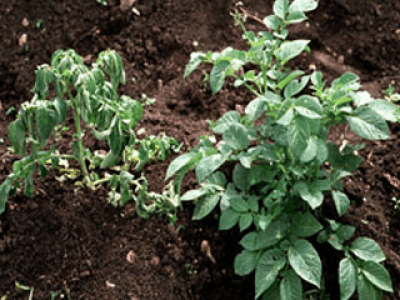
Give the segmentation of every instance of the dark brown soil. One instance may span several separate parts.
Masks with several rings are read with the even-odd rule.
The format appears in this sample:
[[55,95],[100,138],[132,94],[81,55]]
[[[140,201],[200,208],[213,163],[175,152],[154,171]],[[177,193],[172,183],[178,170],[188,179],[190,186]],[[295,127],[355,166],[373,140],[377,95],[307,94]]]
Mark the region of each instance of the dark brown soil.
[[[200,222],[190,222],[191,206],[179,212],[179,219],[175,226],[170,226],[167,217],[153,217],[146,221],[135,216],[133,203],[117,210],[106,203],[106,191],[90,192],[82,189],[75,193],[72,181],[61,184],[50,175],[44,182],[37,180],[37,194],[32,200],[18,194],[8,201],[6,213],[0,216],[0,297],[7,294],[7,300],[28,299],[28,292],[18,293],[15,282],[34,288],[34,299],[50,299],[51,291],[60,291],[65,299],[206,300],[211,299],[254,300],[253,276],[243,278],[233,274],[233,261],[239,250],[239,231],[218,232],[216,220],[211,216]],[[188,146],[194,146],[198,137],[209,132],[205,120],[215,120],[228,110],[247,103],[252,99],[245,92],[226,86],[215,96],[204,86],[202,73],[198,70],[183,82],[183,72],[191,52],[197,50],[221,50],[228,46],[243,48],[240,29],[234,26],[230,13],[235,5],[233,0],[216,1],[204,0],[137,0],[135,7],[141,14],[121,13],[118,0],[109,0],[110,6],[102,7],[94,0],[76,1],[9,0],[0,2],[0,137],[5,140],[0,146],[0,183],[11,170],[11,163],[18,158],[8,153],[7,125],[16,117],[13,113],[6,115],[6,111],[13,106],[18,110],[21,103],[30,99],[36,66],[50,62],[51,54],[57,49],[73,48],[89,61],[94,60],[100,51],[110,48],[118,51],[124,59],[127,83],[119,92],[138,98],[144,93],[156,99],[156,103],[147,110],[141,125],[150,134],[166,133]],[[312,56],[301,56],[292,67],[306,69],[315,64],[331,80],[349,69],[360,75],[365,88],[378,98],[390,83],[396,86],[399,81],[400,41],[400,2],[396,0],[323,0],[317,10],[311,14],[309,24],[294,26],[290,37],[312,39]],[[397,157],[400,150],[400,125],[392,125],[393,140],[383,142],[368,142],[361,154],[365,162],[352,178],[345,182],[346,191],[354,204],[342,221],[356,226],[357,234],[375,239],[383,249],[387,257],[385,264],[393,280],[395,293],[384,297],[388,300],[400,299],[400,212],[394,209],[393,197],[400,198],[400,163]],[[324,253],[326,286],[332,300],[338,299],[337,272],[338,261],[333,250],[323,248]],[[152,190],[161,191],[166,170],[172,156],[167,162],[149,165],[145,170]],[[269,13],[273,1],[243,0],[247,12],[262,17]],[[339,127],[332,131],[331,138],[338,143],[343,139],[354,140],[345,128]],[[208,241],[216,261],[212,263],[200,250],[202,241]],[[69,149],[71,133],[67,133],[60,147]],[[253,30],[263,29],[259,23],[249,20],[248,27]],[[189,176],[183,189],[193,188],[195,181]],[[26,44],[19,47],[19,40],[23,34],[27,35]],[[95,148],[97,144],[87,141],[89,147]],[[36,25],[38,20],[43,20],[39,29]]]

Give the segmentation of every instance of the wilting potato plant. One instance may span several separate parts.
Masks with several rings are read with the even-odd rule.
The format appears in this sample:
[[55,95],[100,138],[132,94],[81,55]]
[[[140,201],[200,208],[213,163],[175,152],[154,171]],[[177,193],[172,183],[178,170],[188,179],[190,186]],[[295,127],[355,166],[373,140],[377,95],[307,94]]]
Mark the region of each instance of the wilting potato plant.
[[[13,163],[13,171],[0,186],[0,213],[4,212],[8,197],[15,194],[23,183],[25,196],[33,197],[35,193],[33,174],[38,169],[43,179],[47,176],[51,167],[56,168],[64,166],[64,171],[71,179],[81,178],[76,183],[94,189],[107,182],[110,188],[109,201],[115,205],[123,205],[132,198],[138,203],[137,212],[145,218],[159,206],[165,208],[166,203],[173,198],[148,192],[147,179],[143,176],[136,179],[128,170],[132,163],[136,163],[136,171],[140,171],[146,163],[152,160],[165,160],[171,149],[179,150],[178,141],[164,135],[157,136],[147,136],[140,140],[135,131],[138,122],[143,118],[144,105],[152,103],[144,96],[140,102],[124,95],[119,97],[117,91],[120,83],[125,84],[125,76],[122,59],[115,51],[108,50],[100,53],[98,58],[91,68],[85,65],[82,57],[71,50],[58,50],[53,54],[50,65],[39,66],[36,72],[36,81],[33,91],[34,95],[31,101],[22,104],[16,119],[9,125],[9,136],[14,152],[23,158]],[[72,111],[76,131],[73,136],[72,154],[59,153],[51,138],[52,133],[57,133],[66,121],[68,111]],[[91,131],[94,137],[108,143],[110,150],[103,156],[98,150],[93,153],[82,144],[86,129]],[[96,170],[114,167],[121,172],[111,175],[107,173],[101,180]],[[69,168],[68,160],[76,160],[81,168],[75,171]],[[152,204],[147,206],[146,201],[151,198]],[[135,185],[135,194],[130,188]],[[172,210],[176,203],[170,203]],[[56,134],[59,140],[61,134]]]

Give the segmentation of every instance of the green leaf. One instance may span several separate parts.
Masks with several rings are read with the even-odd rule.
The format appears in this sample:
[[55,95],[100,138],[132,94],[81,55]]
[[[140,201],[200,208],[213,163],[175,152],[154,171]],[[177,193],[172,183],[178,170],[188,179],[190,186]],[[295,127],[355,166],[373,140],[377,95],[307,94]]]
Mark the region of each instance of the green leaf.
[[288,270],[280,284],[280,290],[281,300],[302,300],[303,298],[303,289],[300,277],[292,270]]
[[26,150],[25,133],[25,129],[24,122],[20,119],[18,119],[10,123],[9,128],[9,135],[10,141],[17,155],[24,156],[26,155]]
[[246,200],[245,200],[240,196],[231,196],[230,198],[229,196],[229,201],[230,205],[235,211],[240,212],[247,212],[250,208]]
[[289,24],[295,24],[300,23],[308,19],[304,12],[298,11],[294,11],[290,13],[289,14],[286,19],[286,23]]
[[116,154],[111,151],[109,151],[109,152],[104,158],[100,166],[100,169],[106,169],[112,166],[114,166],[118,164],[121,158],[122,157],[118,154]]
[[172,176],[178,171],[191,162],[192,159],[197,156],[200,156],[201,159],[201,154],[199,153],[189,152],[191,153],[186,153],[177,157],[177,158],[172,161],[167,170],[166,176],[165,180],[167,180]]
[[253,122],[262,116],[265,112],[267,108],[266,102],[267,102],[264,98],[260,97],[257,98],[253,100],[246,106],[245,113],[248,117],[248,122]]
[[210,85],[213,96],[214,95],[221,89],[224,83],[226,75],[226,69],[230,66],[230,62],[226,60],[222,60],[215,64],[214,66],[210,73]]
[[216,133],[223,134],[225,130],[227,130],[231,124],[240,124],[240,115],[236,110],[234,111],[229,111],[216,121],[215,128],[214,126],[213,131]]
[[33,179],[32,179],[30,174],[29,174],[25,177],[24,190],[24,195],[30,198],[33,198],[35,190]]
[[291,235],[299,237],[308,237],[312,236],[321,230],[323,227],[310,212],[303,213],[299,212],[291,216],[291,227],[290,231]]
[[323,108],[318,98],[311,96],[307,95],[303,95],[296,99],[295,104],[296,107],[302,107],[307,109],[320,117],[322,117],[323,112]]
[[366,261],[361,263],[361,271],[366,278],[375,286],[382,290],[392,293],[393,293],[393,289],[389,273],[388,272],[384,267],[376,262],[372,261]]
[[304,12],[311,11],[316,9],[318,5],[318,2],[315,0],[294,0],[291,4],[289,8],[289,13],[292,13],[297,11]]
[[362,273],[358,275],[357,280],[357,289],[358,299],[361,300],[381,300],[382,298],[382,292],[376,288],[375,289],[374,285],[369,282]]
[[294,191],[298,191],[302,199],[308,203],[314,211],[317,207],[318,207],[323,203],[324,197],[321,191],[319,190],[314,190],[316,191],[310,190],[310,189],[304,181],[300,181],[295,184],[293,188]]
[[44,106],[41,106],[37,109],[36,114],[36,123],[37,131],[40,143],[44,145],[45,142],[49,137],[55,125],[57,124],[58,120],[58,116],[56,112],[48,107]]
[[287,0],[276,0],[274,3],[273,10],[274,14],[283,20],[285,20],[286,14],[288,10],[289,6],[289,1]]
[[255,268],[255,264],[256,260],[257,252],[247,251],[248,250],[243,250],[242,252],[235,257],[234,266],[234,270],[236,275],[242,276],[249,275]]
[[6,179],[0,186],[0,216],[5,210],[6,202],[7,202],[9,194],[11,190],[11,181],[8,179]]
[[371,109],[377,113],[384,119],[388,121],[395,122],[400,118],[400,114],[398,110],[398,107],[392,103],[391,103],[386,100],[378,99],[379,100],[374,100],[367,105],[371,108]]
[[331,87],[337,90],[338,90],[345,86],[348,86],[353,84],[359,81],[359,76],[355,74],[350,72],[347,72],[341,76],[333,81]]
[[227,158],[225,155],[218,154],[214,154],[214,155],[204,157],[200,160],[195,169],[197,180],[200,183],[208,176],[218,169],[221,165],[223,165]]
[[39,163],[39,168],[40,174],[43,180],[49,173],[49,171],[45,165],[41,163]]
[[248,180],[248,176],[250,171],[249,169],[245,169],[244,167],[240,165],[236,165],[233,172],[233,181],[235,185],[239,190],[244,191],[248,191],[248,190],[250,187]]
[[284,95],[286,99],[290,98],[295,95],[296,95],[302,91],[307,85],[310,79],[310,76],[305,76],[301,78],[301,81],[297,80],[294,80],[289,83],[285,88],[284,93]]
[[190,60],[188,64],[186,66],[184,74],[184,79],[186,79],[188,75],[194,71],[204,60],[205,58],[205,54],[202,52],[192,52],[190,56]]
[[192,220],[200,220],[206,216],[215,208],[219,201],[221,197],[218,195],[213,194],[215,195],[206,195],[196,202],[196,203],[193,215]]
[[276,280],[280,270],[285,266],[286,262],[284,252],[279,249],[273,249],[265,252],[261,257],[256,268],[255,277],[255,299],[261,296]]
[[54,104],[59,117],[60,122],[63,123],[65,122],[66,117],[68,108],[67,105],[66,101],[64,99],[57,97],[54,100]]
[[284,25],[283,20],[278,17],[275,15],[269,15],[263,19],[264,24],[269,28],[274,31],[276,31],[280,28],[279,27]]
[[350,248],[351,253],[352,252],[358,257],[363,260],[368,261],[373,261],[379,263],[385,260],[385,256],[383,252],[377,243],[373,240],[369,238],[364,237],[360,237],[353,241],[353,242]]
[[318,254],[310,242],[306,240],[300,239],[293,242],[289,250],[289,260],[290,264],[297,274],[306,281],[320,288],[321,272],[322,268],[321,261]]
[[344,215],[348,211],[350,202],[349,197],[348,199],[347,195],[340,191],[332,191],[332,195],[336,208],[337,211],[340,216]]
[[247,234],[241,239],[240,244],[241,245],[242,245],[244,249],[251,251],[254,251],[262,249],[262,247],[258,247],[257,242],[259,235],[256,231],[254,231]]
[[187,201],[194,200],[208,193],[208,191],[204,189],[199,189],[197,190],[191,190],[187,191],[184,195],[183,194],[180,198],[181,201]]
[[270,247],[275,245],[284,238],[286,237],[290,230],[290,220],[288,214],[282,214],[277,217],[268,225],[264,231],[260,231],[257,237],[255,246],[257,250]]
[[356,273],[356,268],[348,258],[345,258],[341,260],[339,267],[339,274],[340,296],[340,300],[348,300],[354,293],[356,289],[356,284],[357,280]]
[[366,107],[359,107],[355,112],[355,116],[347,116],[345,117],[349,124],[351,130],[361,137],[370,140],[383,140],[391,138],[387,124],[383,118],[377,113],[370,108]]
[[307,146],[307,141],[311,135],[312,125],[313,123],[308,119],[304,117],[300,116],[295,116],[290,124],[288,133],[289,135],[289,145],[291,149],[292,149],[296,156],[300,157]]
[[231,209],[226,209],[221,212],[221,215],[219,221],[219,230],[227,230],[232,228],[236,225],[239,220],[241,215],[237,212]]
[[242,150],[248,147],[250,141],[248,136],[249,132],[246,127],[240,124],[232,124],[224,131],[223,135],[223,139],[227,144],[231,146],[236,150]]
[[276,280],[273,285],[264,292],[262,300],[282,300],[280,293],[280,285],[278,280]]
[[289,108],[282,117],[279,118],[276,122],[276,123],[281,125],[283,126],[287,126],[292,122],[294,115],[294,113],[292,108]]
[[294,70],[296,71],[293,71],[282,80],[278,82],[277,88],[278,87],[280,91],[281,90],[294,79],[297,77],[304,75],[304,71],[298,70]]
[[307,146],[300,158],[301,163],[305,163],[309,162],[315,158],[319,149],[318,148],[317,140],[313,137],[310,137],[307,141]]
[[300,54],[306,47],[309,43],[311,41],[307,40],[298,40],[294,41],[288,41],[284,42],[275,54],[278,56],[281,61],[285,62],[290,60],[294,58]]
[[253,217],[251,213],[245,213],[240,216],[239,223],[240,231],[242,231],[248,229],[251,225],[253,221]]

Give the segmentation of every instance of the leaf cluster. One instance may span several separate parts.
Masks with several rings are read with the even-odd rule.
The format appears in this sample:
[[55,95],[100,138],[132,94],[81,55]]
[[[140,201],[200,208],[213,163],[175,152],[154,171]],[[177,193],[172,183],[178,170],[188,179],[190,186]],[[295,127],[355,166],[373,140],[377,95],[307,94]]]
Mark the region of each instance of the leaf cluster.
[[[87,186],[93,189],[102,183],[109,182],[111,190],[109,199],[111,203],[123,205],[131,198],[143,203],[149,194],[145,178],[135,180],[133,174],[128,173],[131,163],[135,163],[135,170],[140,171],[150,160],[165,160],[172,150],[178,152],[180,147],[175,139],[165,136],[149,136],[139,139],[135,131],[137,124],[142,118],[145,106],[152,102],[144,96],[141,100],[135,100],[125,95],[119,96],[117,92],[120,84],[125,84],[125,76],[122,59],[115,51],[109,50],[101,52],[97,60],[90,68],[83,63],[83,58],[70,48],[69,50],[58,50],[53,54],[50,65],[42,65],[37,68],[35,85],[32,91],[34,95],[31,101],[23,103],[16,119],[9,125],[9,136],[14,152],[24,158],[13,163],[13,171],[0,186],[0,213],[4,212],[6,202],[9,196],[15,193],[23,181],[25,196],[34,197],[34,186],[33,175],[38,166],[42,179],[47,176],[50,168],[65,167],[64,171],[70,179],[76,179],[80,176],[84,176],[83,181],[74,183]],[[50,145],[52,132],[57,140],[61,139],[60,131],[64,129],[68,111],[72,111],[76,129],[72,145],[73,155],[59,154],[54,144]],[[86,130],[90,130],[96,139],[107,142],[110,149],[107,154],[92,154],[90,150],[83,147],[83,138]],[[101,179],[95,170],[111,168],[116,168],[121,173]],[[71,159],[79,162],[81,170],[71,170],[68,163]],[[135,198],[130,189],[133,183],[143,196]],[[87,168],[88,162],[91,174]],[[83,122],[84,128],[80,127]]]
[[[174,177],[175,187],[179,192],[181,183],[187,171],[194,169],[200,188],[188,191],[180,197],[182,201],[195,201],[193,220],[199,220],[210,214],[218,205],[220,209],[219,230],[228,230],[239,224],[240,230],[246,232],[240,243],[244,249],[236,258],[234,264],[235,272],[240,275],[247,275],[255,271],[255,298],[290,300],[300,300],[304,297],[302,279],[320,289],[322,278],[322,262],[317,251],[308,239],[316,235],[319,243],[326,242],[346,256],[339,265],[339,281],[342,300],[348,300],[356,290],[360,299],[379,299],[382,291],[393,292],[388,272],[381,264],[385,258],[379,247],[373,240],[361,237],[351,242],[354,232],[354,228],[322,216],[321,209],[329,192],[335,204],[337,216],[342,216],[349,210],[350,200],[343,190],[341,179],[351,175],[363,162],[356,152],[365,146],[343,143],[339,146],[327,140],[329,129],[339,124],[348,124],[353,132],[364,139],[373,140],[390,139],[387,121],[396,121],[399,115],[395,105],[385,99],[373,99],[369,93],[360,89],[359,76],[347,72],[328,85],[323,79],[322,73],[317,71],[308,75],[300,70],[291,70],[286,67],[287,62],[295,58],[308,48],[309,41],[303,40],[287,41],[288,25],[301,22],[307,18],[305,13],[318,7],[315,0],[276,0],[273,7],[273,14],[264,18],[264,23],[270,30],[256,34],[245,29],[240,16],[234,18],[244,31],[244,39],[250,44],[247,51],[233,49],[229,47],[221,52],[192,53],[190,61],[185,70],[185,78],[203,63],[213,65],[209,77],[212,94],[217,93],[223,86],[227,77],[234,77],[234,87],[245,86],[256,96],[247,106],[243,116],[236,111],[229,111],[213,124],[211,129],[221,138],[217,144],[215,136],[207,136],[191,151],[176,158],[169,167],[166,178]],[[234,165],[230,177],[221,172],[219,168],[229,162]],[[240,71],[244,66],[248,69],[257,67],[246,72]]]

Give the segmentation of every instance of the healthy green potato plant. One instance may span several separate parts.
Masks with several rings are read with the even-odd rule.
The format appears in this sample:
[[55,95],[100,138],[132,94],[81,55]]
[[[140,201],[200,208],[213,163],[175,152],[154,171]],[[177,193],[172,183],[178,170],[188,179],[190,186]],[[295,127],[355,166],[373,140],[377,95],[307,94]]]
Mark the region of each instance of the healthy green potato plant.
[[[64,165],[64,172],[70,179],[83,178],[75,183],[94,189],[107,181],[111,189],[108,200],[115,205],[123,205],[132,198],[138,203],[138,214],[145,217],[162,205],[162,201],[171,201],[166,195],[158,195],[148,192],[146,180],[144,176],[137,179],[127,171],[133,162],[139,172],[149,160],[164,160],[171,150],[179,151],[178,141],[164,135],[157,136],[147,136],[140,140],[135,132],[137,124],[142,118],[144,107],[152,101],[143,96],[140,102],[124,95],[119,98],[117,91],[120,83],[125,84],[125,76],[122,59],[115,51],[108,50],[100,53],[97,61],[90,68],[84,64],[82,57],[72,49],[56,51],[52,57],[51,64],[39,66],[36,72],[36,82],[33,90],[34,96],[32,100],[22,104],[16,119],[9,125],[9,136],[14,152],[23,158],[13,163],[13,171],[0,186],[0,213],[4,212],[7,199],[10,195],[14,195],[22,182],[24,186],[24,194],[32,198],[35,192],[33,175],[38,166],[42,179],[47,176],[50,168],[58,168]],[[60,131],[64,130],[68,111],[72,111],[76,131],[73,136],[74,140],[72,144],[73,154],[59,154],[55,144],[50,145],[52,132],[57,140],[61,139]],[[91,130],[94,137],[108,143],[110,150],[107,154],[100,154],[98,150],[93,154],[90,150],[83,147],[84,130]],[[100,179],[96,171],[100,169],[113,168],[120,173],[110,175],[106,173],[104,178]],[[69,168],[69,160],[76,160],[80,166],[79,170]],[[136,186],[136,195],[132,194],[131,185]],[[152,204],[147,206],[146,201],[152,198]]]
[[[339,146],[327,139],[329,128],[339,124],[348,124],[351,130],[364,139],[379,140],[390,138],[387,121],[395,121],[398,116],[396,106],[386,100],[373,99],[367,91],[360,91],[359,77],[351,73],[346,73],[334,80],[330,86],[324,81],[321,72],[315,72],[309,75],[300,70],[289,70],[286,64],[307,49],[309,40],[288,40],[288,25],[301,22],[307,19],[305,12],[313,10],[318,6],[314,0],[276,0],[273,7],[273,13],[262,21],[270,30],[256,33],[245,29],[241,15],[235,14],[235,20],[244,30],[244,38],[250,46],[248,51],[235,50],[229,47],[221,52],[193,52],[184,74],[185,78],[203,62],[213,66],[209,75],[210,85],[213,95],[220,90],[228,76],[233,77],[235,87],[246,86],[256,97],[247,105],[243,116],[236,111],[229,111],[211,126],[212,130],[223,138],[217,143],[215,136],[205,136],[193,150],[176,158],[169,166],[166,179],[175,175],[174,184],[177,192],[186,173],[194,168],[200,188],[188,191],[181,197],[181,201],[195,201],[193,220],[200,220],[209,214],[219,205],[221,212],[219,223],[219,230],[228,230],[239,224],[240,231],[247,231],[240,242],[244,249],[235,259],[234,268],[237,275],[247,275],[255,271],[255,298],[283,300],[302,300],[304,296],[302,280],[319,288],[323,285],[321,259],[310,238],[316,236],[317,242],[329,244],[344,255],[339,267],[340,300],[347,300],[357,291],[360,300],[380,300],[383,292],[394,292],[388,272],[381,263],[385,260],[385,256],[376,242],[369,238],[362,237],[352,239],[356,227],[342,224],[334,217],[344,216],[349,208],[350,200],[343,190],[341,179],[352,175],[363,160],[356,154],[364,145],[343,144]],[[326,198],[331,198],[336,209],[329,218],[321,213]],[[234,169],[228,177],[218,169],[229,162]]]

